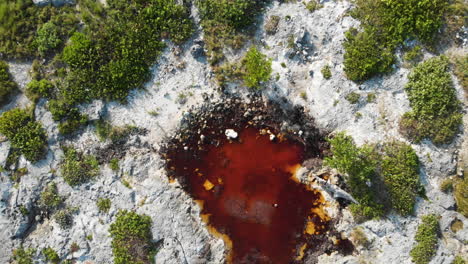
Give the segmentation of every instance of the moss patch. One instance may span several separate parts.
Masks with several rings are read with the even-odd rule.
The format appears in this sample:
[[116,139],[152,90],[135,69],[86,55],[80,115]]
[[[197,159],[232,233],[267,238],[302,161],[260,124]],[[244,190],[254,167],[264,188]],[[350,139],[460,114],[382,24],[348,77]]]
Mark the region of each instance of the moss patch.
[[432,258],[436,253],[438,245],[438,238],[440,230],[439,226],[438,217],[435,215],[427,215],[422,217],[422,223],[418,227],[415,237],[415,240],[417,243],[410,252],[410,256],[412,257],[412,261],[418,264],[425,264],[429,263]]

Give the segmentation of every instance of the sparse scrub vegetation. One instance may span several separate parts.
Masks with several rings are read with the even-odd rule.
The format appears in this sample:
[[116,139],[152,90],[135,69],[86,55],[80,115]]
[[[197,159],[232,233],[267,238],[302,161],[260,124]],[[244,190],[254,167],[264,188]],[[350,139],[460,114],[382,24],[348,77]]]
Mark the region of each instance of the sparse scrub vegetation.
[[60,258],[56,251],[50,247],[49,247],[42,249],[42,253],[45,257],[46,261],[48,261],[48,263],[55,264],[61,263],[60,262]]
[[18,248],[13,250],[12,257],[13,264],[33,264],[33,257],[36,251],[35,249],[31,248],[26,249],[21,246],[21,247]]
[[276,33],[277,31],[278,25],[281,19],[279,16],[277,16],[273,15],[268,18],[265,24],[265,32],[270,35],[272,35]]
[[138,264],[143,263],[148,264],[153,262],[154,254],[156,253],[152,241],[152,234],[151,229],[152,221],[150,217],[145,215],[140,215],[132,211],[121,210],[117,215],[115,222],[111,224],[109,231],[113,240],[112,241],[112,250],[114,257],[114,263],[119,264]]
[[364,221],[368,219],[377,218],[382,216],[391,208],[400,214],[404,216],[408,215],[412,213],[416,200],[416,196],[424,196],[424,190],[419,179],[419,161],[414,151],[410,146],[403,143],[394,141],[379,145],[357,147],[350,136],[348,136],[343,133],[339,133],[329,140],[331,146],[332,156],[325,159],[326,165],[335,168],[341,172],[347,174],[346,182],[350,189],[350,192],[359,204],[351,204],[350,209],[357,221]]
[[100,212],[106,213],[110,210],[111,204],[111,200],[108,198],[99,198],[96,203],[98,208]]
[[41,98],[50,98],[52,94],[54,87],[53,83],[51,81],[44,79],[40,80],[32,80],[26,87],[25,95],[26,93],[26,95],[31,101],[36,102]]
[[454,188],[453,184],[453,180],[450,178],[446,178],[448,179],[444,179],[440,184],[440,190],[445,193],[447,193],[452,192]]
[[266,57],[267,56],[263,54],[253,45],[248,51],[243,61],[243,64],[245,68],[245,72],[243,78],[245,83],[247,87],[259,90],[261,87],[261,83],[269,80],[271,76],[272,71],[271,64],[271,60]]
[[0,106],[8,101],[8,100],[11,96],[13,94],[18,90],[17,84],[13,81],[12,77],[9,72],[9,67],[7,63],[3,61],[0,60]]
[[331,70],[329,65],[324,66],[321,70],[321,72],[324,78],[327,79],[327,80],[331,78],[332,76]]
[[16,108],[3,113],[0,117],[0,132],[10,140],[13,148],[18,150],[28,161],[35,162],[39,160],[44,156],[47,144],[46,139],[46,135],[40,123],[34,121],[32,117],[32,113],[18,108]]
[[[361,21],[363,30],[359,32],[358,30],[352,29],[346,33],[346,40],[344,44],[345,51],[344,60],[345,71],[349,79],[356,81],[364,81],[380,73],[386,73],[392,70],[392,65],[395,60],[393,52],[400,45],[408,38],[415,38],[422,42],[429,45],[433,44],[434,35],[441,26],[443,22],[443,15],[448,5],[448,1],[442,0],[392,0],[386,1],[356,0],[356,7],[352,12],[352,16]],[[425,12],[420,12],[420,10],[425,10]]]
[[356,244],[365,248],[369,247],[370,246],[370,242],[365,233],[361,227],[357,227],[353,229],[351,233],[351,237],[355,244]]
[[419,45],[417,45],[405,53],[404,57],[403,57],[405,61],[412,63],[410,64],[415,64],[419,62],[422,58],[422,47]]
[[418,227],[415,237],[415,240],[417,243],[410,252],[410,256],[412,257],[412,261],[417,264],[425,264],[429,263],[432,258],[435,254],[437,249],[438,243],[438,238],[440,231],[438,219],[437,215],[426,215],[422,217],[422,223]]
[[61,206],[63,202],[63,198],[59,195],[57,187],[55,183],[51,181],[44,189],[40,195],[40,198],[38,202],[39,207],[49,213],[53,212]]
[[61,165],[61,172],[62,176],[67,183],[71,186],[75,186],[89,181],[96,177],[99,173],[99,167],[98,162],[94,156],[90,155],[85,155],[70,147],[65,147],[64,150],[65,157]]
[[55,222],[63,229],[67,229],[71,227],[73,224],[73,214],[75,210],[73,210],[69,208],[64,208],[66,209],[61,209],[61,210],[55,213],[54,218]]
[[460,103],[457,97],[448,69],[449,66],[447,57],[441,56],[432,58],[416,66],[408,77],[409,81],[405,88],[408,95],[412,110],[404,114],[400,122],[400,131],[408,138],[417,142],[427,137],[437,144],[449,143],[459,131],[459,127],[462,121],[462,115],[459,111],[460,107]]
[[361,96],[359,96],[361,95],[355,92],[352,92],[350,93],[345,96],[345,98],[349,103],[353,104],[357,104],[359,101]]
[[457,207],[457,211],[459,212],[466,217],[468,217],[468,174],[465,170],[465,174],[463,178],[464,179],[457,179],[454,183],[454,196],[456,201]]
[[323,7],[324,6],[316,1],[318,0],[311,0],[305,4],[306,9],[311,12],[313,12]]
[[453,63],[454,67],[454,73],[457,77],[459,81],[465,92],[465,97],[468,98],[468,55],[463,55],[465,56],[456,56],[452,58]]

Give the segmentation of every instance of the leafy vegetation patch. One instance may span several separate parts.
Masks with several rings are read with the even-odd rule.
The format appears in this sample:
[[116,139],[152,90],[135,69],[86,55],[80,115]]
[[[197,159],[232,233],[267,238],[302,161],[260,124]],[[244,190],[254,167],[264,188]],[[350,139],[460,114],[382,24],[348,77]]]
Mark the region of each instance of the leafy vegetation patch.
[[201,24],[203,28],[208,52],[208,58],[211,64],[215,65],[224,60],[223,48],[226,45],[239,49],[243,45],[247,36],[244,31],[255,22],[256,16],[262,9],[267,0],[260,0],[256,1],[246,0],[197,0],[196,4],[199,9],[201,17]]
[[99,198],[96,204],[100,212],[106,213],[110,210],[111,204],[111,200],[108,198]]
[[330,79],[332,75],[331,70],[329,65],[324,66],[321,70],[321,72],[324,78],[326,79]]
[[50,51],[58,48],[63,41],[70,34],[75,31],[78,23],[75,10],[70,7],[64,7],[58,8],[50,5],[42,7],[35,6],[31,0],[14,0],[12,1],[3,1],[0,5],[0,52],[3,57],[12,58],[23,58],[33,56],[44,56]]
[[271,60],[266,57],[267,56],[263,54],[254,46],[252,46],[247,53],[243,61],[245,68],[245,72],[243,77],[245,85],[250,88],[259,89],[262,82],[265,82],[269,80],[272,72],[271,64]]
[[453,58],[454,70],[454,72],[463,88],[464,88],[465,93],[465,97],[468,98],[468,55],[464,55],[466,56],[457,56]]
[[16,264],[33,264],[33,257],[36,251],[35,249],[31,248],[26,249],[21,246],[21,247],[18,248],[13,250],[12,259],[13,263]]
[[409,80],[405,88],[408,95],[412,110],[404,114],[400,122],[400,132],[408,138],[417,142],[425,138],[430,138],[435,144],[449,143],[459,131],[459,127],[462,121],[462,115],[459,111],[460,107],[460,103],[457,98],[455,89],[448,70],[449,65],[448,60],[445,56],[431,58],[414,68],[408,78]]
[[51,181],[44,189],[40,195],[40,198],[38,202],[39,207],[46,211],[47,213],[51,213],[57,209],[61,206],[63,202],[63,198],[59,195],[57,187],[55,183]]
[[65,157],[61,165],[61,170],[62,176],[67,183],[71,186],[75,186],[89,181],[95,177],[99,174],[99,166],[98,162],[94,156],[89,155],[85,155],[70,147],[66,147],[64,150]]
[[56,251],[50,247],[49,247],[42,249],[42,253],[45,257],[46,261],[48,261],[48,263],[55,264],[61,263],[60,262],[60,258]]
[[424,195],[424,189],[421,184],[419,178],[419,161],[414,151],[410,146],[403,143],[394,141],[386,143],[382,145],[365,145],[361,147],[357,147],[350,136],[348,136],[343,133],[339,133],[329,140],[331,146],[332,156],[325,159],[326,165],[335,168],[341,172],[347,174],[346,182],[350,189],[350,192],[359,204],[351,204],[350,209],[357,221],[363,221],[369,219],[382,217],[391,208],[404,216],[408,215],[412,213],[418,195]]
[[425,264],[429,263],[432,258],[436,253],[437,248],[438,244],[438,238],[440,231],[438,219],[437,215],[426,215],[422,217],[422,222],[419,226],[415,236],[415,240],[417,243],[410,252],[410,256],[412,257],[412,261],[418,264]]
[[152,263],[154,258],[155,250],[152,241],[152,234],[151,229],[152,221],[150,217],[145,215],[140,215],[132,211],[121,210],[117,215],[115,222],[111,224],[109,231],[113,240],[112,241],[112,249],[114,257],[114,264],[131,264]]
[[52,82],[45,79],[41,79],[43,80],[32,80],[26,87],[25,95],[26,93],[26,95],[31,101],[36,102],[41,98],[50,98],[52,94],[54,87],[54,86]]
[[9,67],[7,63],[3,61],[0,61],[0,106],[8,101],[9,97],[18,89],[17,84],[13,81],[12,77],[9,72]]
[[16,108],[3,113],[0,117],[0,132],[10,140],[13,148],[18,150],[28,161],[35,162],[39,160],[44,156],[46,148],[46,135],[40,123],[33,121],[32,114],[25,110]]
[[361,95],[355,92],[352,92],[350,93],[345,96],[345,98],[349,103],[353,104],[357,104],[359,101],[361,96],[359,96]]
[[465,175],[464,175],[463,179],[457,179],[455,183],[454,184],[454,194],[457,206],[457,211],[458,211],[466,217],[468,217],[468,172],[465,171]]
[[403,41],[409,38],[415,38],[424,43],[431,44],[437,31],[441,26],[443,22],[443,16],[449,2],[443,0],[391,0],[385,1],[363,0],[355,1],[356,7],[352,12],[352,16],[361,21],[362,31],[358,32],[356,29],[352,29],[346,33],[346,39],[344,45],[345,50],[344,61],[345,71],[349,79],[356,81],[362,81],[370,78],[377,74],[391,71],[391,67],[394,62],[394,57],[393,53],[396,47],[403,44]]

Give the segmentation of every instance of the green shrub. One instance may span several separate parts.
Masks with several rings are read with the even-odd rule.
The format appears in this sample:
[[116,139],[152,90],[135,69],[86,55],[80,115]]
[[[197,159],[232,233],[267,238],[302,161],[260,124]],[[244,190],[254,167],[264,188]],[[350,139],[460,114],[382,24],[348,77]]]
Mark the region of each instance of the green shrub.
[[54,218],[55,222],[63,229],[69,229],[73,224],[73,216],[74,210],[68,208],[60,210],[56,214],[55,212]]
[[304,5],[306,5],[306,9],[311,12],[313,12],[323,7],[323,5],[318,3],[316,0],[311,0],[306,4]]
[[415,152],[411,146],[401,142],[394,141],[384,144],[381,162],[381,174],[390,195],[390,201],[393,209],[394,209],[400,214],[404,216],[411,214],[416,202],[416,196],[423,193],[424,188],[421,184],[419,177],[419,161]]
[[346,183],[349,187],[352,195],[359,204],[351,204],[350,209],[354,216],[360,221],[380,217],[384,215],[384,205],[377,202],[378,200],[375,186],[368,186],[369,183],[376,185],[376,174],[377,162],[372,156],[373,149],[369,146],[357,147],[350,136],[348,136],[343,133],[339,133],[332,138],[328,140],[331,146],[332,157],[325,157],[325,164],[342,172],[347,174]]
[[321,72],[324,78],[326,79],[330,79],[332,75],[330,68],[330,67],[331,66],[328,65],[324,66],[321,70]]
[[38,202],[39,207],[43,208],[45,210],[50,213],[57,209],[62,205],[63,199],[59,194],[58,191],[56,184],[54,182],[50,182],[44,189],[40,195],[40,198]]
[[443,15],[448,5],[448,1],[444,0],[389,0],[385,1],[363,0],[356,0],[356,7],[352,12],[352,16],[361,21],[363,31],[359,33],[353,29],[346,33],[344,61],[345,71],[348,78],[354,81],[362,81],[370,78],[380,73],[385,73],[389,72],[394,61],[394,57],[393,53],[397,46],[402,44],[407,38],[416,38],[425,43],[433,44],[434,36],[442,24]]
[[100,212],[106,213],[110,210],[111,204],[111,200],[108,198],[99,198],[96,203],[98,208]]
[[460,103],[456,96],[456,92],[448,70],[449,64],[445,56],[431,58],[415,67],[408,77],[409,81],[405,88],[413,111],[405,113],[400,122],[400,130],[406,137],[417,142],[425,138],[430,138],[435,144],[449,143],[459,131],[459,127],[462,121],[462,115],[459,111],[460,107]]
[[352,104],[357,104],[359,102],[360,98],[360,94],[359,94],[355,92],[352,92],[348,94],[344,98]]
[[415,63],[422,59],[423,54],[422,53],[422,48],[420,45],[416,45],[410,50],[406,52],[403,58],[405,59],[403,60],[410,62]]
[[452,263],[453,264],[466,264],[466,261],[462,258],[464,257],[458,256],[456,256]]
[[114,158],[110,160],[109,164],[110,168],[114,171],[118,171],[119,169],[119,159],[115,158]]
[[245,83],[247,87],[256,89],[260,89],[261,82],[265,82],[269,80],[271,76],[272,71],[271,64],[271,60],[266,57],[267,56],[263,54],[253,45],[248,51],[243,61],[245,69],[245,73],[243,77]]
[[114,257],[114,264],[128,264],[151,263],[153,262],[155,251],[153,243],[151,242],[152,238],[152,234],[151,229],[152,221],[150,217],[145,215],[140,215],[131,211],[121,210],[117,215],[115,222],[111,224],[109,231],[113,240],[112,241],[112,249]]
[[454,188],[453,184],[453,180],[451,178],[447,178],[442,181],[440,185],[440,190],[445,193],[447,193],[452,192]]
[[390,72],[395,61],[395,58],[393,54],[393,50],[379,43],[376,31],[371,30],[367,30],[360,32],[353,28],[345,33],[346,40],[343,45],[345,49],[344,60],[344,70],[348,79],[355,81],[364,81],[379,73],[386,73]]
[[454,57],[453,59],[454,69],[454,73],[457,77],[465,92],[465,97],[468,98],[468,55],[464,55],[466,56],[462,56]]
[[47,52],[58,47],[62,43],[58,26],[53,23],[52,21],[48,21],[40,27],[37,31],[37,35],[34,41],[34,45],[36,46],[39,53],[42,56],[46,55]]
[[367,96],[367,100],[365,100],[369,103],[371,103],[375,102],[376,98],[376,94],[372,92],[373,93],[368,93]]
[[24,110],[16,108],[3,113],[0,117],[0,132],[8,138],[11,142],[12,147],[18,150],[28,161],[35,162],[41,159],[45,153],[46,145],[46,135],[40,123],[33,121],[31,114]]
[[64,6],[59,8],[49,5],[42,7],[35,6],[32,0],[14,0],[12,1],[3,1],[0,5],[0,52],[4,57],[11,58],[24,58],[36,55],[58,47],[64,38],[65,40],[68,35],[76,29],[79,21],[76,17],[76,11],[73,7]]
[[49,263],[56,264],[60,263],[60,258],[56,251],[50,247],[49,247],[42,249],[42,253],[45,257],[45,258]]
[[12,77],[9,72],[9,67],[7,63],[3,61],[0,60],[0,105],[7,102],[9,98],[14,92],[18,90],[17,84],[14,82]]
[[412,261],[418,264],[425,264],[429,263],[432,258],[436,253],[437,248],[438,244],[438,237],[440,232],[438,219],[436,215],[426,215],[422,217],[422,223],[418,227],[415,237],[415,240],[417,243],[410,252],[410,256],[412,257]]
[[265,0],[254,1],[248,0],[197,0],[196,4],[200,12],[201,20],[201,25],[204,31],[204,38],[206,43],[208,59],[212,65],[219,64],[224,58],[223,50],[226,45],[236,48],[240,48],[243,44],[246,38],[245,29],[254,24],[256,17],[262,10],[262,8],[267,1]]
[[468,191],[467,193],[468,187],[468,174],[465,170],[465,174],[463,179],[458,179],[454,184],[454,196],[456,201],[457,207],[457,211],[459,212],[466,217],[468,217]]
[[99,166],[97,161],[95,157],[90,155],[85,155],[70,147],[66,147],[64,150],[65,157],[61,165],[61,172],[62,176],[67,183],[71,186],[75,186],[80,184],[85,183],[96,177],[99,173]]
[[31,248],[25,249],[22,246],[18,248],[13,250],[12,258],[13,262],[13,264],[33,264],[33,257],[36,251],[36,250]]
[[47,105],[48,109],[51,113],[54,121],[60,121],[58,128],[60,133],[64,135],[68,135],[72,134],[80,128],[88,123],[88,117],[80,113],[79,109],[68,104],[62,100],[50,100]]
[[104,141],[110,138],[111,142],[116,143],[126,139],[128,136],[137,131],[138,128],[135,127],[130,125],[120,127],[112,126],[108,121],[101,119],[95,123],[96,128],[96,132],[100,140]]
[[52,82],[48,80],[44,79],[43,79],[39,81],[37,80],[31,80],[26,87],[26,92],[25,90],[26,95],[31,101],[36,102],[41,98],[50,98],[54,88],[54,86]]

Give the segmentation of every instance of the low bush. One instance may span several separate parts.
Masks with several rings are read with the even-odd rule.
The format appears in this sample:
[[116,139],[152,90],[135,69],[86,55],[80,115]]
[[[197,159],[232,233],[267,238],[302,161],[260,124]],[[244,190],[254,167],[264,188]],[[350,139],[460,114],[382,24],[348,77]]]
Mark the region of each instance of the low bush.
[[114,158],[110,160],[109,164],[110,168],[114,171],[118,171],[119,169],[119,159],[115,158]]
[[40,56],[45,56],[49,50],[56,49],[62,43],[62,39],[60,37],[60,28],[51,21],[48,21],[41,26],[37,31],[36,37],[33,43],[36,47]]
[[62,205],[63,199],[59,194],[58,191],[56,184],[54,182],[50,182],[44,189],[41,193],[38,202],[39,207],[43,209],[45,212],[50,213],[54,211],[60,207]]
[[349,103],[353,104],[357,104],[359,101],[361,96],[359,96],[361,95],[355,92],[352,92],[350,93],[345,96],[345,98]]
[[413,48],[406,52],[403,58],[406,61],[414,64],[418,62],[422,59],[423,56],[422,51],[422,47],[419,45],[417,45],[413,47]]
[[466,262],[463,257],[459,256],[456,256],[452,262],[451,264],[466,264]]
[[457,211],[459,212],[466,217],[468,217],[468,172],[465,171],[465,174],[463,179],[457,179],[454,184],[454,196],[456,201],[457,207]]
[[311,0],[306,4],[305,5],[307,10],[311,12],[313,12],[323,7],[323,5],[319,3],[315,0]]
[[154,261],[155,248],[152,242],[152,234],[151,229],[152,221],[150,217],[145,215],[140,215],[132,211],[121,210],[117,215],[115,222],[111,224],[109,231],[112,238],[112,250],[114,257],[114,264],[138,264],[143,263],[148,264]]
[[55,222],[63,229],[68,229],[72,227],[73,223],[73,216],[74,210],[73,210],[69,208],[65,208],[67,209],[62,209],[56,213],[55,212],[54,218]]
[[465,93],[465,97],[468,98],[468,55],[463,55],[465,56],[456,56],[452,59],[454,67],[454,73],[457,77],[461,85],[464,89]]
[[400,132],[408,138],[417,142],[425,138],[430,138],[435,144],[449,143],[459,131],[459,127],[462,121],[462,115],[459,111],[460,107],[460,103],[457,98],[455,89],[448,70],[449,65],[447,57],[441,56],[432,58],[416,66],[410,74],[408,78],[409,80],[405,88],[409,99],[412,110],[404,114],[400,122]]
[[410,215],[413,211],[416,201],[416,197],[419,195],[424,195],[424,189],[420,181],[419,174],[419,161],[415,152],[411,146],[401,142],[394,141],[383,144],[380,167],[380,173],[388,190],[391,204],[393,209],[394,209],[400,214],[404,216]]
[[434,36],[442,25],[444,12],[448,6],[448,1],[442,0],[389,0],[385,1],[363,0],[355,1],[356,7],[350,14],[355,18],[361,21],[362,28],[362,32],[352,29],[346,33],[344,61],[344,69],[348,78],[354,81],[361,81],[366,80],[380,73],[386,73],[392,70],[391,66],[394,62],[394,57],[393,53],[397,46],[402,45],[404,41],[410,38],[418,38],[421,42],[433,45]]
[[243,61],[243,64],[245,68],[245,72],[243,78],[244,81],[247,87],[259,90],[261,87],[261,83],[269,80],[271,76],[272,71],[271,64],[271,60],[266,57],[267,56],[263,54],[253,45],[248,51]]
[[96,204],[100,212],[106,213],[110,210],[111,204],[111,200],[108,198],[98,198],[97,202]]
[[17,84],[14,81],[12,77],[9,72],[9,67],[7,63],[3,61],[0,60],[0,106],[8,101],[12,94],[18,90]]
[[18,150],[28,161],[35,162],[39,160],[44,156],[46,148],[46,135],[40,123],[33,121],[31,115],[28,111],[16,108],[3,113],[0,117],[0,132],[8,138],[11,142],[12,147]]
[[438,219],[437,215],[426,215],[422,217],[422,223],[418,227],[415,237],[415,240],[417,243],[410,252],[410,256],[412,257],[412,261],[418,264],[426,264],[430,262],[432,258],[436,253],[437,248],[438,244],[438,238],[440,231]]
[[350,236],[352,240],[353,240],[355,244],[363,247],[366,248],[370,246],[370,242],[365,233],[361,227],[357,227],[353,229]]
[[95,123],[96,128],[96,132],[98,136],[101,141],[105,141],[109,138],[111,142],[116,143],[120,142],[124,140],[130,135],[138,130],[138,128],[134,126],[128,125],[120,127],[114,126],[111,125],[108,121],[101,119]]
[[31,101],[36,102],[41,98],[50,98],[52,94],[54,87],[53,83],[51,81],[44,79],[40,80],[34,80],[30,81],[26,87],[25,95],[31,100]]
[[36,251],[36,250],[32,248],[24,249],[22,246],[18,248],[13,250],[12,257],[13,264],[33,264],[33,256],[35,255]]
[[331,69],[330,71],[330,67],[331,66],[328,65],[324,66],[321,70],[321,72],[324,78],[326,79],[330,79],[332,76]]
[[65,147],[64,150],[65,157],[61,165],[61,174],[64,179],[70,186],[74,186],[85,183],[91,180],[96,177],[99,173],[99,166],[97,161],[95,157],[90,155],[85,155],[70,147]]
[[60,262],[60,258],[56,251],[50,247],[49,247],[42,249],[42,253],[45,257],[46,261],[48,261],[48,263],[55,264],[61,263]]
[[440,190],[445,193],[447,193],[452,192],[454,188],[453,184],[453,180],[450,178],[446,178],[448,179],[444,179],[440,184]]

